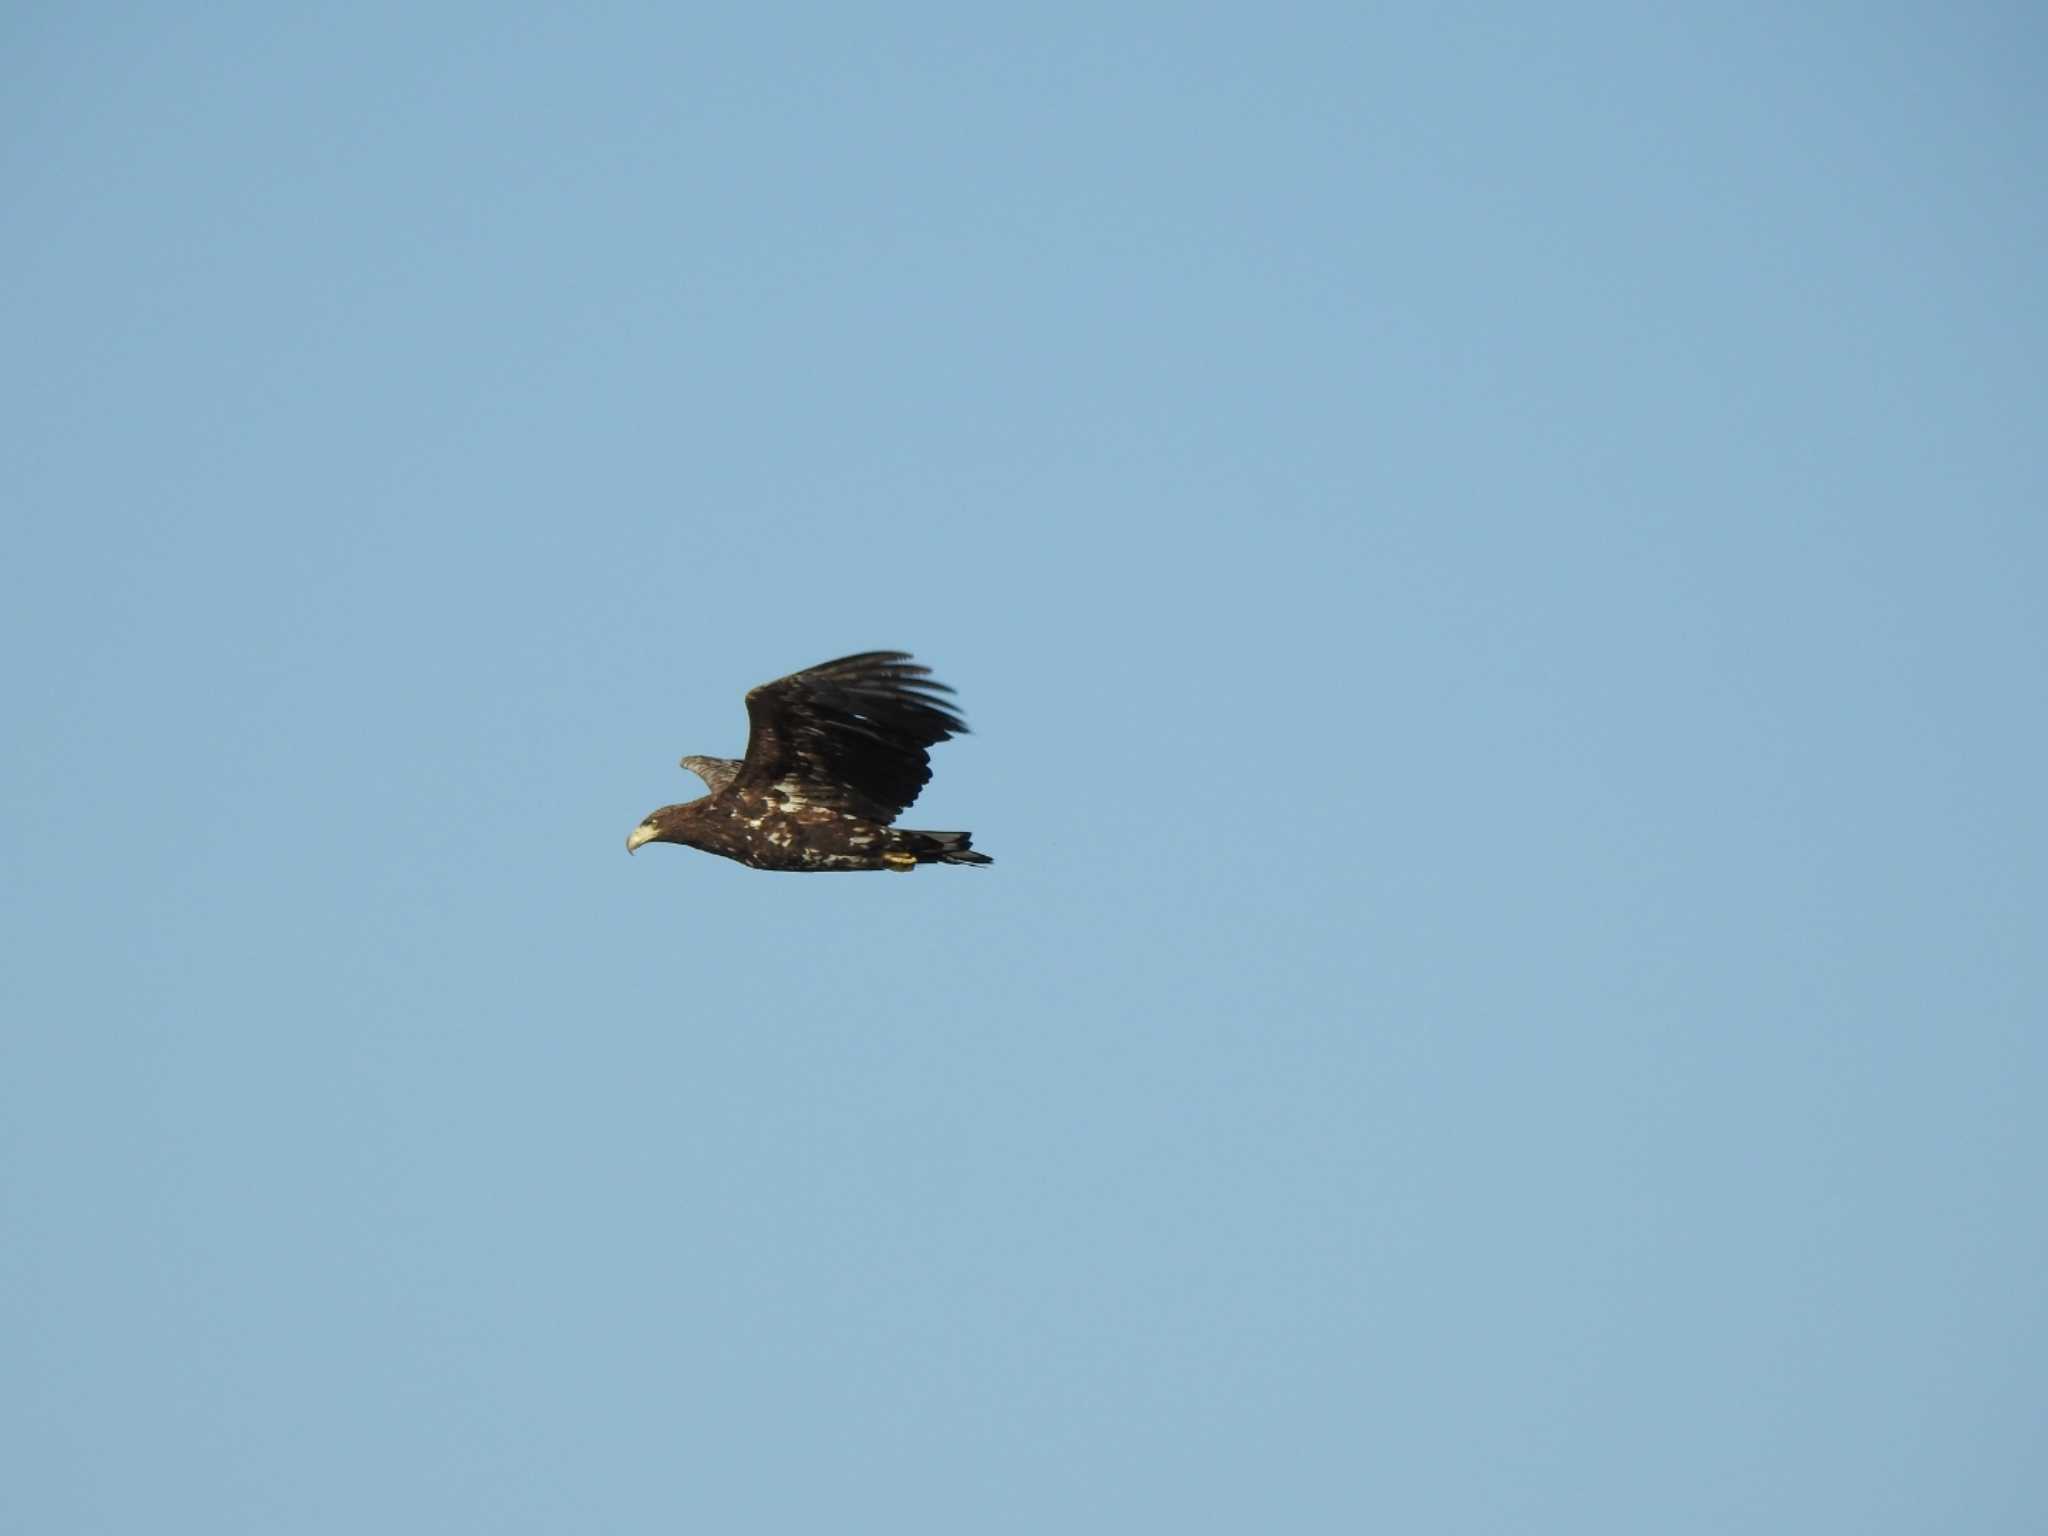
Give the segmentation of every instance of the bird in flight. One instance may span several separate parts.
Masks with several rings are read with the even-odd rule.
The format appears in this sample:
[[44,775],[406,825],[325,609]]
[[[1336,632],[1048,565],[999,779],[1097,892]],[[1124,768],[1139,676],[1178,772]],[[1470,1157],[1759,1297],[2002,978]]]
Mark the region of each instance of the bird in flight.
[[970,833],[909,830],[891,825],[931,778],[928,748],[968,729],[943,695],[953,692],[903,651],[876,651],[847,656],[756,687],[745,696],[751,729],[743,760],[685,756],[680,765],[703,779],[710,793],[698,799],[654,810],[626,839],[629,853],[652,841],[688,845],[759,869],[784,871],[911,870],[920,864],[988,865],[992,859],[971,849]]

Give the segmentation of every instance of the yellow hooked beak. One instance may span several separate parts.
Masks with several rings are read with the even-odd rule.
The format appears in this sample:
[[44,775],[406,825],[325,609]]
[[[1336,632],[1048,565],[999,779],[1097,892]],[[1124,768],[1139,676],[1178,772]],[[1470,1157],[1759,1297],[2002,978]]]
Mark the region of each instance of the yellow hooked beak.
[[630,855],[640,846],[656,838],[656,828],[644,823],[634,829],[626,841],[626,849]]

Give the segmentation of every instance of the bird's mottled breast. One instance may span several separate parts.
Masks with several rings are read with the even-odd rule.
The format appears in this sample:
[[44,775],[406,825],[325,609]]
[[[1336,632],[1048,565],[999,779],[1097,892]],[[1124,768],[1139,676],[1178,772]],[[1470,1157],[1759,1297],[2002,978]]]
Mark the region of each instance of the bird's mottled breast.
[[778,785],[744,794],[730,794],[712,803],[722,819],[721,831],[706,840],[719,843],[717,850],[759,868],[873,868],[878,860],[880,831],[875,826],[828,806],[812,803]]

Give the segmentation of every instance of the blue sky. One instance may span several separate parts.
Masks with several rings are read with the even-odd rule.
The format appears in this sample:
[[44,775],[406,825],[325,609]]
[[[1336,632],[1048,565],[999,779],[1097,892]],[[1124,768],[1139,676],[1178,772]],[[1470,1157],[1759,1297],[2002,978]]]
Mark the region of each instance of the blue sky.
[[[4,25],[4,680],[0,1244],[0,1526],[30,1532],[1105,1531],[2019,1532],[2043,1527],[2044,1338],[2044,550],[2043,32],[2022,7],[1562,7],[549,8],[374,5],[20,8]],[[866,647],[910,647],[955,685],[976,734],[946,746],[910,825],[972,828],[994,869],[804,880],[622,841],[641,814],[689,792],[677,755],[740,752],[747,686]]]

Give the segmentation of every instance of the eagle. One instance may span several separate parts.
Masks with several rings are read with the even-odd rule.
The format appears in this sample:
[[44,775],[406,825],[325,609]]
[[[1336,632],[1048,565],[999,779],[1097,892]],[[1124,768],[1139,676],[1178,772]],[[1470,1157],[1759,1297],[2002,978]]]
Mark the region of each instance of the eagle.
[[943,696],[953,692],[902,651],[871,651],[839,658],[758,686],[745,695],[751,730],[743,760],[685,755],[679,765],[704,779],[708,795],[653,811],[634,828],[626,841],[629,854],[651,841],[682,844],[764,870],[809,872],[871,870],[911,871],[920,864],[990,865],[992,859],[972,849],[970,833],[909,830],[891,825],[931,778],[928,748],[968,729]]

